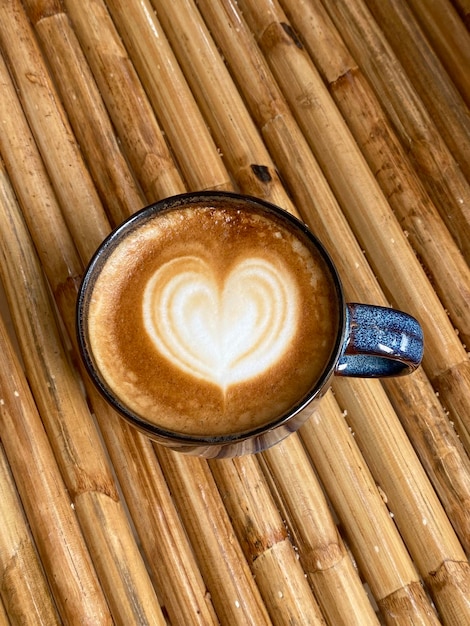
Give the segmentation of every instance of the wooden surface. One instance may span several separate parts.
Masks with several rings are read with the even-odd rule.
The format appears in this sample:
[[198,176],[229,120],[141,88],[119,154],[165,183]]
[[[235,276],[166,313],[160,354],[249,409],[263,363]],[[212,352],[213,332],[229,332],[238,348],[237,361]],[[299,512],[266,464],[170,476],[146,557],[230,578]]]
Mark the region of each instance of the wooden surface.
[[[0,624],[37,624],[287,625],[470,624],[470,117],[470,5],[464,0],[172,0],[0,0]],[[74,303],[83,268],[111,227],[150,202],[185,190],[229,189],[265,198],[301,217],[324,242],[339,269],[348,299],[400,307],[418,317],[426,333],[423,366],[410,377],[381,381],[338,379],[299,433],[260,455],[212,462],[180,455],[155,445],[120,420],[91,386],[75,352]]]

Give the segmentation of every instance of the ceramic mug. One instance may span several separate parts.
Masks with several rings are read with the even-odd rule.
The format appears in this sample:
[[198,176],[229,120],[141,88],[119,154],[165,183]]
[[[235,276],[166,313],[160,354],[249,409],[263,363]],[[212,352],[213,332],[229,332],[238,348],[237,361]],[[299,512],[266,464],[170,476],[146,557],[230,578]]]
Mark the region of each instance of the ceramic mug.
[[77,302],[77,335],[82,358],[97,388],[126,420],[158,442],[178,451],[209,457],[232,456],[264,450],[298,429],[311,413],[329,386],[332,376],[383,377],[409,374],[419,366],[423,352],[423,335],[419,322],[405,312],[370,304],[346,303],[339,275],[327,251],[305,224],[280,208],[259,199],[226,192],[203,192],[178,195],[147,206],[116,228],[97,250],[84,275]]

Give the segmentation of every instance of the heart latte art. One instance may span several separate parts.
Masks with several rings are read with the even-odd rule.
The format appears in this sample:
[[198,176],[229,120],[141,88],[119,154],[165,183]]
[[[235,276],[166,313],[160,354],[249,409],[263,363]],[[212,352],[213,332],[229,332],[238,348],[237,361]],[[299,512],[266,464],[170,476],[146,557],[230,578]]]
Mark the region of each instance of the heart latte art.
[[302,401],[323,374],[337,338],[338,306],[334,283],[323,258],[309,241],[282,217],[240,207],[231,202],[215,201],[213,205],[193,204],[150,215],[120,234],[117,245],[111,245],[100,260],[99,272],[91,287],[87,310],[89,347],[104,390],[118,400],[121,410],[134,421],[142,420],[163,431],[210,437],[248,431],[279,419]]
[[297,326],[298,290],[287,268],[281,273],[263,258],[247,258],[234,267],[223,282],[217,281],[208,263],[196,256],[183,256],[170,261],[157,270],[148,282],[144,293],[143,310],[145,326],[157,349],[176,367],[191,375],[216,384],[225,389],[230,385],[255,377],[274,365],[287,349]]

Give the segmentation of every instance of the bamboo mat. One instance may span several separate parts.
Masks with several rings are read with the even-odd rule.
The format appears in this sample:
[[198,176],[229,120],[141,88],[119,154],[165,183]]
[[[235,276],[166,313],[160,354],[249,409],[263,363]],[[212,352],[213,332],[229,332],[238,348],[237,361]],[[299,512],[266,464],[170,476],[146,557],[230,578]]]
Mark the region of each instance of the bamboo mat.
[[[470,624],[470,187],[470,3],[465,0],[0,0],[0,311],[0,624],[76,624],[269,625]],[[262,454],[215,462],[179,455],[152,443],[117,417],[90,385],[75,351],[74,305],[81,274],[92,253],[115,224],[150,202],[184,190],[230,189],[265,198],[302,217],[329,249],[342,277],[348,300],[396,306],[416,315],[424,328],[426,342],[423,366],[411,376],[387,381],[338,379],[300,432]]]

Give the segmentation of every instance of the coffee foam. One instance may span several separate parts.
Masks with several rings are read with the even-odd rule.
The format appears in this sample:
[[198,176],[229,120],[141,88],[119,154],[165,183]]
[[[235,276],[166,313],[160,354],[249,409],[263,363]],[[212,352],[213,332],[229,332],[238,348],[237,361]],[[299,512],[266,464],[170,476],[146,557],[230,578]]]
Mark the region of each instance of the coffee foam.
[[321,374],[331,352],[337,329],[336,295],[323,261],[283,224],[248,211],[237,211],[232,208],[192,207],[173,211],[150,220],[127,236],[125,244],[112,252],[96,282],[89,308],[90,340],[98,367],[107,384],[126,406],[143,418],[165,429],[188,434],[216,435],[247,430],[278,417],[305,395]]

